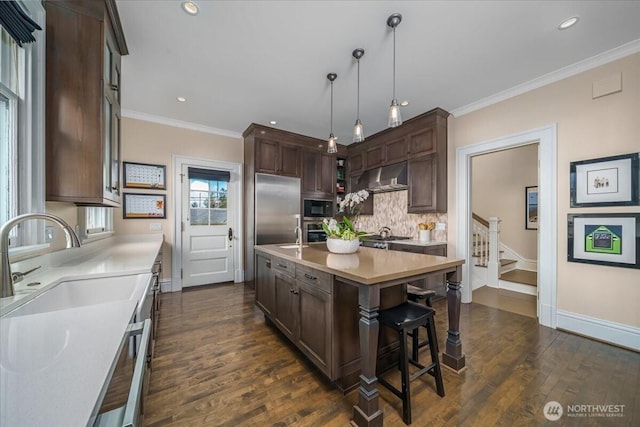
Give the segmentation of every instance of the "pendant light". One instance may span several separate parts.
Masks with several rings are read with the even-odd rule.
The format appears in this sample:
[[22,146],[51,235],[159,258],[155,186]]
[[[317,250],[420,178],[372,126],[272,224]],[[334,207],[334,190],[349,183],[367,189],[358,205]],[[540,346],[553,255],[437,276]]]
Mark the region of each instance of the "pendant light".
[[333,153],[337,153],[337,139],[333,133],[333,83],[337,77],[337,73],[329,73],[326,78],[330,81],[331,87],[331,105],[330,122],[331,126],[330,135],[328,141],[327,152],[331,154]]
[[392,15],[387,19],[387,24],[393,31],[393,98],[391,102],[388,122],[388,126],[393,128],[401,125],[402,123],[400,108],[396,98],[395,85],[396,78],[395,77],[395,64],[396,60],[395,45],[395,36],[396,28],[400,23],[402,19],[402,15],[398,13]]
[[363,126],[360,120],[359,115],[359,105],[360,83],[360,60],[363,56],[365,52],[363,48],[357,48],[352,52],[352,56],[356,59],[357,63],[357,116],[356,121],[354,126],[353,141],[354,143],[361,142],[365,140]]

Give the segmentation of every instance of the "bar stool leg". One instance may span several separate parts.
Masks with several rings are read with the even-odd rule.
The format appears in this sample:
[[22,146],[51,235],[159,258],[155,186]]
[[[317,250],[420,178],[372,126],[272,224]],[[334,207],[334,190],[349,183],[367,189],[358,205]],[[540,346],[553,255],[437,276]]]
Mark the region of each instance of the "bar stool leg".
[[436,320],[432,317],[428,323],[428,334],[429,345],[432,361],[435,365],[433,369],[434,371],[434,376],[436,383],[437,392],[439,396],[444,397],[445,394],[442,376],[441,369],[438,357],[437,344],[437,339],[436,332],[434,324]]
[[400,338],[400,348],[401,370],[402,395],[403,407],[403,420],[407,425],[411,424],[411,406],[409,370],[408,353],[407,351],[406,334],[404,330],[399,330]]
[[415,362],[419,362],[418,356],[419,344],[419,328],[417,328],[412,331],[412,358]]

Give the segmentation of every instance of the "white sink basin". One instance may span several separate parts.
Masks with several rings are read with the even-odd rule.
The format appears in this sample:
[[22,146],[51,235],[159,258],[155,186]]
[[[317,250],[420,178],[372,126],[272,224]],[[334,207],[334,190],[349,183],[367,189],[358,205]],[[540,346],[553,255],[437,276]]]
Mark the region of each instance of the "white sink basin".
[[141,295],[136,290],[144,289],[146,274],[136,276],[123,276],[61,282],[46,292],[9,313],[5,317],[11,317],[56,311],[122,300],[138,299]]

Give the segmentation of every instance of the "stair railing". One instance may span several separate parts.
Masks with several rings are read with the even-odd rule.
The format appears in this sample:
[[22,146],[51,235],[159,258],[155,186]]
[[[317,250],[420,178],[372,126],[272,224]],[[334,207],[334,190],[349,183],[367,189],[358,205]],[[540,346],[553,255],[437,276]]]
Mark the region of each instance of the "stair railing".
[[490,217],[488,221],[473,213],[473,239],[472,253],[476,260],[476,265],[487,266],[487,285],[497,287],[500,273],[500,267],[499,256],[500,252],[499,229],[499,224],[501,220],[497,217]]

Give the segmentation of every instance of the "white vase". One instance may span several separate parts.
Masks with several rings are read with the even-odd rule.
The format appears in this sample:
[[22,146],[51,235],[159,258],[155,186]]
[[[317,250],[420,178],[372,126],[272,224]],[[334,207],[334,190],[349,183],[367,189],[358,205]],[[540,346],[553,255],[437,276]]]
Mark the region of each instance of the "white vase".
[[419,241],[424,242],[429,242],[431,239],[431,230],[419,230]]
[[327,247],[330,252],[338,254],[348,254],[355,253],[358,249],[360,245],[359,239],[357,238],[350,240],[346,240],[334,238],[328,238],[326,242]]

